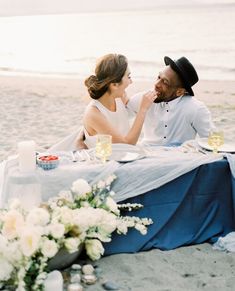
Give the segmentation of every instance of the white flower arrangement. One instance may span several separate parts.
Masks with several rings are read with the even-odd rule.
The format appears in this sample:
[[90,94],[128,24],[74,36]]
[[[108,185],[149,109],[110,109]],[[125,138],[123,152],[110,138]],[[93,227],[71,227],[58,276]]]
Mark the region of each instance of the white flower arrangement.
[[120,209],[130,210],[142,207],[140,204],[125,204],[119,205],[114,201],[112,197],[115,193],[111,189],[111,185],[116,177],[112,175],[104,181],[100,181],[95,185],[91,187],[86,180],[79,179],[73,183],[70,191],[61,191],[58,196],[51,198],[48,202],[43,204],[39,208],[34,208],[29,211],[24,209],[23,205],[17,200],[11,201],[8,208],[0,210],[0,288],[12,286],[16,291],[43,290],[43,283],[47,276],[47,265],[49,260],[55,256],[60,249],[65,248],[71,253],[76,252],[82,244],[85,246],[86,254],[93,260],[98,260],[104,253],[104,248],[102,242],[111,242],[111,235],[115,230],[120,234],[127,234],[128,228],[133,227],[143,235],[147,233],[147,226],[153,223],[151,219],[126,216],[120,216]]

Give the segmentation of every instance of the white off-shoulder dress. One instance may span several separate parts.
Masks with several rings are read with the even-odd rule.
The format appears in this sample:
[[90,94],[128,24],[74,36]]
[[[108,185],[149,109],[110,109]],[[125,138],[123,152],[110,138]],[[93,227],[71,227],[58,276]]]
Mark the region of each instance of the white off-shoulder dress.
[[[114,112],[109,110],[104,106],[97,100],[92,100],[88,105],[88,109],[90,107],[89,106],[93,106],[97,107],[100,112],[105,116],[107,120],[117,131],[119,133],[122,135],[126,135],[128,132],[130,128],[128,112],[124,104],[123,103],[121,98],[117,98],[115,99],[116,105],[116,111]],[[95,147],[96,137],[95,135],[91,136],[90,136],[85,128],[84,127],[85,139],[85,143],[89,149],[90,148]]]

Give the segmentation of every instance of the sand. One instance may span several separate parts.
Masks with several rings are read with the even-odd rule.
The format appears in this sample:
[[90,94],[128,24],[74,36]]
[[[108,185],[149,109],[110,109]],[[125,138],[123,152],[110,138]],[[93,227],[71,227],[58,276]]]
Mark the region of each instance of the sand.
[[[21,76],[0,76],[0,130],[1,134],[0,141],[0,161],[4,159],[10,154],[16,153],[16,146],[19,141],[31,139],[35,140],[38,145],[38,149],[46,148],[60,140],[81,125],[81,121],[85,106],[89,101],[83,81],[79,79],[53,78]],[[216,124],[224,130],[225,136],[228,140],[233,140],[235,136],[235,127],[233,126],[235,119],[235,82],[231,81],[201,81],[195,88],[195,93],[197,98],[205,102],[211,110],[213,118]],[[135,81],[128,89],[128,94],[131,95],[137,92],[148,89],[153,87],[153,82],[141,81]]]
[[[37,76],[0,76],[0,133],[0,161],[12,154],[16,154],[17,142],[24,140],[32,139],[36,141],[39,150],[45,149],[58,141],[80,126],[84,109],[89,100],[82,80],[74,78],[49,78]],[[116,282],[121,286],[120,290],[144,291],[167,290],[212,290],[235,290],[235,254],[221,252],[213,250],[211,245],[205,243],[196,246],[184,247],[169,251],[152,250],[135,254],[121,254],[103,258],[96,263],[103,269],[103,277]],[[235,81],[205,81],[201,80],[194,88],[196,97],[206,103],[212,113],[212,117],[216,125],[224,131],[226,140],[235,141]],[[147,89],[152,88],[153,82],[141,81],[135,81],[133,85],[128,88],[128,95]],[[99,281],[95,286],[88,287],[87,290],[103,290]]]
[[[169,251],[161,251],[156,249],[146,252],[142,252],[135,254],[119,254],[103,258],[96,264],[103,269],[103,274],[104,280],[110,280],[116,282],[121,286],[120,290],[143,291],[186,291],[203,290],[208,291],[223,290],[234,290],[235,280],[234,270],[235,254],[221,252],[213,250],[210,244],[205,243],[199,245],[184,247]],[[86,290],[92,290],[96,291],[103,290],[100,282]]]

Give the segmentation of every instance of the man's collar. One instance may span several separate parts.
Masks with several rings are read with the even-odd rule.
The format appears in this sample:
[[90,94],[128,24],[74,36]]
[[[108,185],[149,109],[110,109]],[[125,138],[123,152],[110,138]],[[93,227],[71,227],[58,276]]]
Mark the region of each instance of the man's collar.
[[184,95],[182,95],[170,101],[164,102],[162,102],[160,103],[162,108],[166,107],[166,106],[170,108],[170,109],[174,109],[175,107],[180,101]]

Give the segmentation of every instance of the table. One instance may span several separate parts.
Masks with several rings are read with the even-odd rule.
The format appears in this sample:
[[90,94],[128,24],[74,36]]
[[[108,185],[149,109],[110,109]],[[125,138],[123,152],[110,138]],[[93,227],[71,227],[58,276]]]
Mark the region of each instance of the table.
[[[105,245],[105,254],[108,255],[117,253],[145,251],[155,247],[164,250],[174,249],[181,246],[200,243],[207,241],[214,242],[219,236],[223,236],[235,229],[234,217],[235,211],[234,203],[235,199],[235,180],[231,173],[229,164],[226,159],[214,160],[213,156],[201,156],[197,153],[186,155],[176,149],[169,158],[169,153],[163,150],[162,154],[158,149],[156,160],[148,158],[123,165],[114,161],[109,163],[106,167],[90,164],[65,164],[57,169],[48,172],[41,169],[36,170],[37,177],[41,183],[44,200],[57,194],[59,189],[67,189],[76,178],[84,178],[91,182],[99,178],[101,173],[104,176],[112,170],[117,174],[121,184],[114,184],[114,189],[117,193],[126,189],[122,183],[130,171],[138,169],[141,178],[136,181],[135,190],[133,196],[122,202],[139,203],[144,205],[143,209],[127,213],[131,215],[153,218],[154,224],[148,227],[148,233],[144,236],[135,230],[131,228],[126,236],[114,234],[111,242]],[[13,178],[18,180],[17,171],[17,161],[12,161],[4,186],[6,194]],[[151,191],[143,191],[141,185],[148,181],[144,175],[150,171],[154,180],[159,171],[162,171],[158,179],[160,184],[153,180]],[[169,169],[176,174],[175,178],[162,183],[162,179],[168,174]],[[177,174],[176,172],[177,165],[184,160],[186,167],[179,167]],[[132,174],[136,171],[132,171],[130,186],[134,185],[136,179]],[[186,172],[185,169],[193,169]],[[198,166],[193,167],[196,162]],[[169,175],[169,179],[174,176]]]
[[235,223],[234,219],[235,211],[235,180],[231,174],[228,162],[224,158],[223,160],[208,164],[203,165],[158,188],[133,198],[128,199],[123,202],[138,203],[142,203],[144,208],[129,214],[144,217],[149,217],[153,219],[154,224],[148,227],[148,233],[144,236],[140,234],[134,229],[130,229],[126,236],[116,234],[112,236],[112,242],[105,245],[105,255],[128,252],[131,253],[149,250],[153,248],[158,248],[162,250],[170,250],[178,247],[206,242],[215,242],[219,236],[223,236],[230,232],[235,230]]
[[[117,201],[122,201],[128,198],[139,195],[151,190],[155,189],[196,168],[203,164],[210,163],[222,159],[222,155],[204,155],[197,152],[187,153],[182,152],[180,147],[167,148],[165,147],[158,147],[151,151],[150,155],[143,159],[137,160],[130,163],[119,163],[113,160],[105,164],[102,164],[90,161],[75,163],[72,162],[70,152],[63,151],[58,153],[60,157],[60,162],[59,167],[51,171],[45,171],[39,168],[34,173],[26,174],[19,173],[18,161],[15,159],[8,161],[4,173],[4,184],[1,197],[2,205],[11,197],[15,189],[22,189],[21,185],[27,185],[27,179],[30,185],[32,180],[37,181],[41,187],[42,200],[46,201],[51,197],[57,195],[60,191],[69,189],[74,181],[79,178],[85,179],[90,183],[96,183],[101,180],[106,178],[112,173],[117,174],[117,179],[113,185],[113,190],[117,194],[113,197]],[[121,152],[132,152],[139,148],[132,145],[116,144],[113,147],[113,151]],[[27,190],[30,191],[30,186]]]

